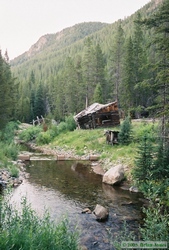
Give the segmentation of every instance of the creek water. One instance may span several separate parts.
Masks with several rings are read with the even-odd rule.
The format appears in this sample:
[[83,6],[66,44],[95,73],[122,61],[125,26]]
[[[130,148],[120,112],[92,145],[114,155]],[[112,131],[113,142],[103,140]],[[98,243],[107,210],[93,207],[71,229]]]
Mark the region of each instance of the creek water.
[[[21,197],[27,197],[28,202],[31,203],[32,208],[39,214],[44,213],[46,209],[49,211],[52,218],[58,220],[62,218],[62,216],[67,216],[72,228],[76,225],[80,233],[80,241],[82,245],[86,245],[87,249],[108,250],[114,249],[112,244],[115,236],[119,234],[123,226],[124,220],[126,220],[130,230],[137,231],[139,221],[141,217],[141,213],[140,208],[141,204],[139,200],[140,194],[132,193],[119,187],[114,187],[102,183],[102,176],[98,175],[94,173],[89,162],[64,161],[44,160],[40,160],[36,161],[30,161],[26,168],[27,175],[29,173],[29,178],[24,180],[21,185],[14,189],[11,201],[19,204]],[[85,208],[89,208],[93,211],[97,203],[109,209],[109,219],[105,222],[97,222],[94,214],[85,214],[81,212]]]

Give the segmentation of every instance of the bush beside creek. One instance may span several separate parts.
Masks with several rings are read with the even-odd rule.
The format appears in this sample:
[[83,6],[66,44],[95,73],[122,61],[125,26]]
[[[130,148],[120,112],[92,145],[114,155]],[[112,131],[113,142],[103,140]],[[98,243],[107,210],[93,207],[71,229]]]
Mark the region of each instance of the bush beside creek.
[[0,235],[0,249],[13,250],[29,250],[33,249],[40,250],[47,250],[51,249],[56,250],[76,250],[80,249],[79,247],[78,234],[76,229],[70,231],[69,223],[67,218],[62,218],[62,220],[56,223],[51,220],[50,216],[47,211],[43,216],[39,217],[27,202],[26,198],[23,198],[21,206],[21,212],[12,207],[9,202],[5,200],[1,201],[1,206]]
[[19,145],[14,142],[15,132],[18,128],[18,123],[13,122],[9,122],[8,124],[3,131],[0,131],[0,182],[2,186],[5,186],[9,181],[10,185],[14,185],[16,182],[16,178],[20,177],[19,176],[19,169],[16,162],[20,148]]
[[[131,120],[128,118],[121,122],[121,126],[116,128],[108,128],[119,131],[119,144],[112,146],[107,144],[104,135],[104,129],[86,130],[77,130],[72,115],[58,125],[54,125],[49,123],[36,127],[30,126],[19,133],[19,138],[26,142],[33,143],[41,147],[52,150],[50,152],[64,152],[65,154],[69,151],[72,155],[80,157],[86,156],[92,154],[98,155],[100,164],[105,170],[120,163],[126,167],[126,178],[132,184],[138,187],[150,203],[147,209],[142,209],[145,215],[144,224],[140,229],[140,240],[161,241],[169,241],[169,229],[168,210],[169,190],[168,186],[169,180],[169,148],[166,141],[159,137],[160,125],[158,121],[151,120]],[[11,172],[15,172],[9,163],[9,160],[16,160],[19,149],[19,145],[13,144],[14,148],[9,147],[13,141],[6,137],[4,131],[1,135],[3,145],[0,152],[0,158],[1,168],[8,168]],[[117,239],[112,239],[112,243],[117,249],[121,249],[120,244],[121,240],[134,240],[129,238],[130,234],[123,234],[123,237],[119,235]],[[11,124],[7,126],[13,127],[13,131],[19,128]],[[1,226],[1,234],[3,235],[6,229]],[[33,219],[28,217],[28,221]],[[76,249],[78,248],[66,248],[68,249]],[[53,237],[57,237],[52,233]],[[124,231],[128,230],[125,227]],[[22,249],[29,249],[27,248],[19,248]],[[61,249],[67,249],[65,248],[58,248]]]

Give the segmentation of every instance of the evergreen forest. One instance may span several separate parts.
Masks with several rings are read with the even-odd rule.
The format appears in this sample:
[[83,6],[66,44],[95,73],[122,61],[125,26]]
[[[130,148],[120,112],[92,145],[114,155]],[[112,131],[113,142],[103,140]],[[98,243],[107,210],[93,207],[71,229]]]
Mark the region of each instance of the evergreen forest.
[[[162,1],[153,0],[129,17],[111,24],[93,22],[89,23],[81,23],[63,30],[55,34],[47,34],[42,37],[26,52],[10,62],[11,66],[12,75],[15,80],[15,89],[18,93],[15,117],[21,121],[30,122],[37,116],[43,115],[44,116],[51,115],[57,120],[63,120],[68,114],[76,114],[94,102],[105,103],[111,102],[117,100],[119,108],[124,111],[126,115],[132,111],[136,112],[143,109],[153,116],[167,113],[168,93],[167,73],[169,48],[168,43],[168,8],[162,7]],[[168,5],[168,1],[164,1],[163,5]]]
[[136,114],[144,110],[151,117],[162,117],[163,121],[163,132],[166,133],[165,125],[169,110],[169,76],[168,72],[169,56],[169,0],[153,0],[131,16],[123,20],[119,20],[112,24],[108,24],[95,22],[85,23],[81,23],[63,30],[55,34],[48,34],[41,37],[28,51],[9,62],[8,53],[0,57],[1,96],[0,101],[1,110],[0,112],[1,120],[5,121],[13,119],[29,123],[38,116],[51,117],[58,121],[63,121],[67,115],[76,114],[93,103],[97,102],[105,104],[117,100],[119,109],[123,111],[127,117],[128,114]]

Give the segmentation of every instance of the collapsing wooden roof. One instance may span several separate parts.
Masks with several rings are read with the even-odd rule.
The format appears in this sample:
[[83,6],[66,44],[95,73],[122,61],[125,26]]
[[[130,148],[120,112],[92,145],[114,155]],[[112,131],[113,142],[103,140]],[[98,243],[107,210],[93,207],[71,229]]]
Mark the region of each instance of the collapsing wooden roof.
[[86,129],[102,127],[106,127],[115,126],[120,124],[120,121],[118,109],[117,102],[110,102],[112,103],[104,104],[94,103],[87,108],[76,115],[75,114],[74,118],[79,128]]

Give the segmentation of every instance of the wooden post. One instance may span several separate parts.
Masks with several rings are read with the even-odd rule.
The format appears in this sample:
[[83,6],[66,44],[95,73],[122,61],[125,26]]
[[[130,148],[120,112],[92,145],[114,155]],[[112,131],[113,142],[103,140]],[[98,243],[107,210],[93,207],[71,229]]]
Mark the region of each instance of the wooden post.
[[44,124],[45,122],[45,120],[43,116],[41,114],[41,117]]
[[37,117],[38,125],[40,125],[40,120],[38,116]]

